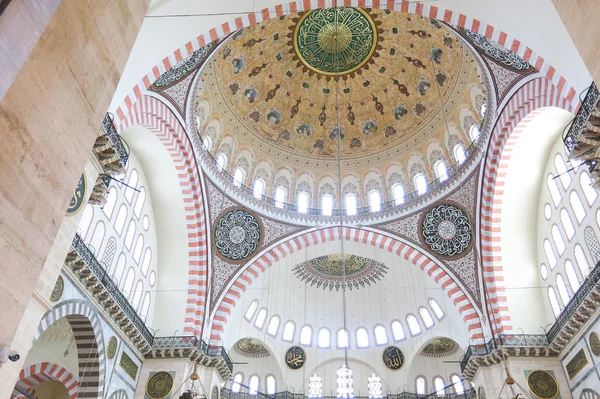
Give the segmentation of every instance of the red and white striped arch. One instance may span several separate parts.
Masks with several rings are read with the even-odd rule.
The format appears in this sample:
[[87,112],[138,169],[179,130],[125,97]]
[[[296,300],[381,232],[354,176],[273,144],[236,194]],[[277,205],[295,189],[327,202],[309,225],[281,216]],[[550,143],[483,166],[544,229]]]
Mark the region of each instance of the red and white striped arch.
[[[66,369],[53,363],[43,362],[43,363],[32,365],[21,370],[16,387],[18,387],[25,392],[32,393],[34,386],[45,381],[52,380],[62,383],[66,388],[71,399],[76,399],[79,391],[79,385],[76,377]],[[11,399],[25,399],[25,396],[21,394],[17,394],[14,390]]]
[[207,242],[205,220],[205,212],[199,170],[191,143],[184,128],[176,116],[168,106],[154,97],[143,96],[128,112],[117,127],[119,131],[134,125],[141,125],[152,131],[165,147],[169,153],[177,171],[184,201],[188,235],[189,262],[188,295],[186,310],[185,331],[198,335],[202,335],[201,328],[205,313],[208,268],[207,261]]
[[[343,0],[343,5],[392,10],[436,18],[457,27],[464,27],[481,34],[488,38],[496,41],[520,56],[532,65],[545,76],[568,101],[575,105],[578,101],[575,90],[567,82],[551,65],[533,50],[514,37],[479,20],[427,3],[421,3],[405,0]],[[116,111],[116,119],[126,119],[131,109],[142,97],[147,89],[158,77],[191,54],[208,43],[223,37],[239,29],[291,13],[332,6],[334,0],[302,0],[264,9],[258,12],[248,14],[213,28],[176,50],[148,72],[126,97]]]
[[506,176],[506,171],[511,158],[512,150],[519,136],[528,123],[545,107],[554,106],[570,111],[574,109],[570,98],[562,96],[561,90],[545,78],[538,78],[527,83],[520,88],[508,102],[500,114],[493,131],[485,160],[482,188],[480,215],[481,251],[484,278],[489,296],[488,310],[492,313],[495,321],[492,325],[497,333],[513,331],[509,312],[504,284],[503,267],[501,252],[501,227],[503,192]]
[[[351,227],[343,227],[344,241],[369,244],[400,256],[416,265],[439,284],[462,316],[474,344],[483,342],[484,335],[479,315],[465,292],[445,270],[421,251],[382,232],[367,230]],[[242,273],[238,275],[225,294],[219,298],[213,320],[210,338],[211,345],[218,345],[232,311],[243,294],[256,279],[270,267],[278,261],[299,250],[321,243],[339,240],[342,231],[339,226],[320,229],[304,233],[276,244],[268,251],[246,265]]]

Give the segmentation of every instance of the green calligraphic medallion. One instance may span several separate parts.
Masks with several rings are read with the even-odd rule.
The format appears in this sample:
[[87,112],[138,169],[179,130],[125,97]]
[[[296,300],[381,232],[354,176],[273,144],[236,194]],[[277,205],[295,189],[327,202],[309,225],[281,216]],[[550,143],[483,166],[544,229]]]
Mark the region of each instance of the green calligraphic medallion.
[[596,356],[600,356],[600,337],[598,333],[594,332],[592,332],[589,337],[589,343],[592,353]]
[[536,397],[540,399],[552,399],[556,397],[559,392],[559,388],[558,383],[554,377],[549,373],[545,371],[541,370],[535,370],[528,374],[527,381],[529,388],[534,395]]
[[163,371],[152,374],[147,383],[146,388],[146,393],[148,397],[155,399],[161,399],[166,397],[170,394],[173,387],[174,381],[173,376],[168,372]]
[[59,276],[56,282],[50,297],[50,301],[52,302],[56,302],[62,297],[64,290],[64,282],[63,277]]
[[115,336],[114,336],[109,339],[109,340],[106,351],[107,357],[109,360],[114,358],[115,354],[116,355],[118,344],[117,340]]
[[290,347],[286,353],[285,360],[287,366],[291,369],[296,370],[301,368],[304,364],[306,360],[306,356],[304,351],[301,347],[297,346],[292,346],[294,347]]
[[72,215],[77,213],[81,209],[82,205],[85,200],[86,190],[86,182],[85,173],[83,173],[80,178],[79,182],[69,203],[66,213],[68,215]]
[[313,10],[303,14],[297,23],[294,30],[293,43],[296,54],[304,65],[315,72],[327,75],[347,74],[355,71],[364,65],[371,57],[376,49],[377,39],[377,31],[374,21],[367,12],[359,8],[347,7],[333,7]]
[[399,370],[403,366],[404,362],[404,357],[402,351],[398,347],[392,346],[388,346],[384,351],[382,357],[384,363],[389,369],[394,370]]

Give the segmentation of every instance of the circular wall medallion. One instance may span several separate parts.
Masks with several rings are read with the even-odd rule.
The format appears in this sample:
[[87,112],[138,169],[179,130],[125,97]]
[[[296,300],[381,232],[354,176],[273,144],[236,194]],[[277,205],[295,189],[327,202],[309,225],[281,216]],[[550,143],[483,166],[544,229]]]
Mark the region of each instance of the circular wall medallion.
[[530,390],[535,396],[541,399],[552,399],[556,397],[559,392],[559,388],[558,383],[554,377],[549,373],[545,371],[541,370],[536,370],[528,374],[527,381]]
[[117,348],[117,341],[116,337],[112,336],[109,340],[106,350],[107,358],[110,359],[114,358],[116,354]]
[[486,399],[486,395],[485,390],[481,385],[478,389],[478,399]]
[[219,219],[216,224],[214,235],[215,246],[220,256],[228,260],[240,261],[249,257],[254,254],[260,245],[261,239],[261,227],[259,221],[253,214],[241,209],[236,209],[225,212]]
[[211,395],[211,399],[219,399],[219,389],[218,385],[214,385],[212,389]]
[[296,54],[304,65],[315,72],[327,75],[346,74],[357,70],[369,60],[375,51],[377,42],[377,31],[374,21],[367,12],[359,8],[347,7],[330,7],[309,11],[302,15],[295,26],[293,38],[293,43]]
[[161,399],[169,395],[173,387],[174,380],[172,375],[167,372],[162,371],[154,374],[149,377],[146,387],[146,392],[147,396],[153,399]]
[[589,343],[592,353],[596,356],[600,356],[600,337],[598,333],[594,332],[592,332],[589,337]]
[[404,362],[404,357],[402,351],[397,347],[393,346],[389,346],[384,350],[382,358],[384,363],[389,369],[394,370],[399,370],[403,366]]
[[56,302],[62,297],[64,290],[64,281],[63,279],[60,275],[56,281],[56,282],[52,292],[50,296],[50,301],[52,302]]
[[302,347],[297,346],[293,346],[288,349],[286,353],[285,361],[287,366],[291,369],[295,370],[299,369],[305,364],[306,358],[305,352]]
[[66,212],[67,215],[72,215],[77,213],[81,209],[82,205],[85,200],[86,190],[86,183],[85,174],[83,173],[80,178],[77,186],[71,199]]
[[437,254],[442,256],[451,257],[461,254],[471,245],[473,236],[471,227],[467,216],[459,207],[449,204],[442,204],[432,207],[424,216],[421,224],[423,241],[429,248]]

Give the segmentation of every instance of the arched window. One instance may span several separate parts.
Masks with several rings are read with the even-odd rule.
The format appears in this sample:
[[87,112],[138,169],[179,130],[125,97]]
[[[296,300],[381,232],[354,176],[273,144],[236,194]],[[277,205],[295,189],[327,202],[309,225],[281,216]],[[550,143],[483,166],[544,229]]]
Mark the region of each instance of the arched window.
[[212,140],[210,136],[204,136],[204,137],[202,141],[203,145],[207,151],[210,151],[212,147]]
[[152,256],[152,252],[150,248],[146,248],[145,253],[144,251],[144,256],[141,268],[141,271],[144,276],[147,276],[147,274],[149,270],[150,265]]
[[108,241],[105,247],[100,263],[105,270],[109,271],[111,268],[115,253],[116,253],[116,241],[112,236]]
[[451,376],[451,381],[453,385],[455,392],[460,395],[464,393],[464,386],[462,380],[458,375],[455,374]]
[[382,386],[381,382],[381,378],[374,374],[371,374],[368,378],[367,380],[368,384],[368,388],[369,398],[372,399],[376,399],[383,398]]
[[582,172],[579,178],[579,181],[583,192],[587,202],[589,206],[593,205],[598,196],[596,189],[592,186],[592,182],[590,177],[587,172]]
[[405,339],[406,339],[406,337],[403,326],[402,325],[399,321],[396,320],[391,323],[391,326],[392,334],[394,341],[401,341]]
[[480,133],[480,132],[479,128],[475,125],[472,125],[469,130],[469,134],[472,141],[476,140],[478,137]]
[[128,203],[131,203],[135,192],[134,187],[135,189],[138,182],[138,173],[136,169],[132,169],[131,173],[127,182],[128,187],[125,188],[125,197]]
[[244,180],[245,173],[244,170],[239,167],[237,167],[234,172],[233,178],[234,178],[233,184],[237,187],[240,187]]
[[322,380],[320,376],[316,374],[314,374],[309,378],[308,389],[308,398],[313,399],[322,398]]
[[92,251],[97,257],[100,253],[101,246],[105,235],[105,226],[103,222],[98,222],[95,227],[90,242],[89,246]]
[[573,293],[577,292],[580,286],[580,283],[573,265],[571,261],[566,259],[565,264],[565,272],[570,286]]
[[416,393],[419,395],[425,395],[426,393],[426,381],[424,377],[421,376],[416,379],[415,387],[416,391]]
[[277,316],[273,316],[270,320],[267,329],[267,334],[271,335],[272,336],[276,336],[277,334],[280,322],[280,318]]
[[561,310],[556,293],[556,292],[553,287],[548,287],[548,295],[552,310],[556,318],[560,315],[561,311]]
[[226,169],[225,168],[227,162],[227,158],[225,154],[221,153],[220,152],[217,156],[216,160],[217,162],[217,166],[222,169]]
[[381,196],[379,192],[375,190],[374,190],[369,193],[369,201],[370,211],[373,212],[377,212],[381,210]]
[[134,309],[138,309],[140,305],[141,300],[143,291],[143,284],[141,280],[138,280],[135,287],[133,294],[133,299],[131,304]]
[[404,197],[404,188],[399,184],[395,184],[392,189],[393,197],[395,205],[399,205],[404,203],[405,202]]
[[261,308],[263,309],[260,309],[257,315],[256,319],[254,323],[254,326],[260,329],[262,329],[267,316],[267,311],[265,308]]
[[347,330],[341,329],[337,331],[337,347],[340,348],[348,348],[349,346],[349,335]]
[[578,194],[576,191],[571,191],[569,199],[572,208],[577,220],[580,225],[584,219],[586,215],[586,211],[585,210]]
[[274,395],[276,392],[276,381],[274,376],[270,375],[269,374],[266,378],[266,386],[267,394],[270,395]]
[[321,200],[321,204],[322,214],[326,216],[330,216],[332,215],[333,203],[333,199],[331,195],[326,194],[325,196],[324,194]]
[[347,194],[345,198],[346,209],[346,213],[349,217],[350,216],[356,215],[357,211],[357,203],[356,196],[353,194]]
[[286,197],[286,192],[285,188],[281,187],[277,187],[275,193],[275,202],[276,200],[275,206],[281,208],[283,208],[283,204],[285,203]]
[[131,294],[133,286],[134,281],[135,273],[134,269],[131,267],[128,271],[125,279],[123,285],[122,290],[125,297],[129,298]]
[[571,219],[569,215],[567,210],[563,208],[560,213],[560,217],[561,223],[564,229],[569,240],[571,240],[575,234],[575,230]]
[[446,181],[448,177],[446,164],[442,161],[440,160],[435,163],[435,169],[437,177],[440,181]]
[[435,299],[431,298],[430,298],[428,302],[435,315],[438,320],[441,320],[444,316],[445,315],[443,311],[440,306]]
[[374,332],[376,345],[383,345],[388,343],[388,339],[386,330],[384,326],[380,325],[376,325],[374,328]]
[[566,248],[564,240],[560,231],[557,225],[555,224],[554,223],[551,230],[553,239],[556,247],[558,251],[559,256],[563,254]]
[[294,337],[295,328],[295,324],[291,321],[287,321],[283,328],[282,339],[282,340],[288,342],[292,342]]
[[582,247],[578,244],[576,244],[574,248],[574,253],[576,262],[579,269],[584,279],[587,277],[590,271],[589,262],[588,264],[587,258],[584,252]]
[[543,280],[546,280],[548,276],[548,270],[545,264],[542,263],[540,267],[540,274]]
[[457,163],[461,164],[465,162],[466,156],[464,149],[460,144],[456,144],[453,150],[454,156],[454,157]]
[[480,109],[482,118],[485,118],[487,110],[487,105],[485,102],[483,105],[482,103],[481,110]]
[[444,396],[445,392],[445,383],[441,377],[435,377],[433,383],[434,381],[434,387],[436,391],[436,395],[439,396]]
[[570,296],[565,282],[563,277],[559,274],[557,274],[556,278],[556,282],[557,288],[559,293],[564,307],[566,307],[570,300]]
[[241,385],[243,379],[243,375],[241,373],[237,373],[234,377],[231,386],[231,391],[235,393],[237,393],[240,391]]
[[414,182],[418,195],[422,195],[426,193],[427,191],[427,181],[425,177],[422,173],[418,173],[414,178]]
[[85,208],[77,229],[77,234],[79,234],[82,239],[85,239],[88,233],[89,228],[94,216],[93,206],[88,204]]
[[136,228],[136,224],[134,220],[130,220],[125,237],[124,242],[125,246],[130,250],[132,245],[135,234]]
[[426,328],[431,328],[434,324],[433,319],[431,315],[427,309],[423,307],[422,306],[419,310],[420,315]]
[[249,394],[252,395],[256,395],[258,391],[259,387],[259,377],[256,375],[254,375],[250,377],[248,385],[249,389]]
[[142,235],[140,234],[137,239],[136,242],[134,249],[133,256],[134,261],[139,264],[139,263],[141,256],[144,243],[144,239]]
[[369,339],[367,331],[365,328],[359,327],[356,331],[356,337],[357,347],[360,348],[365,348],[369,347]]
[[298,195],[298,212],[301,213],[307,213],[308,209],[309,199],[309,195],[305,192],[300,192]]
[[150,293],[146,292],[143,299],[141,309],[139,313],[140,317],[145,321],[147,320],[148,315],[150,306],[151,298]]
[[421,328],[417,320],[416,316],[412,315],[408,315],[407,318],[407,323],[412,336],[415,336],[420,334],[421,332]]
[[305,345],[311,345],[312,339],[312,328],[309,326],[303,326],[300,332],[300,344]]
[[544,215],[546,219],[546,220],[550,220],[552,216],[552,210],[550,204],[546,203],[544,207]]
[[256,301],[252,301],[247,310],[245,313],[244,317],[249,321],[252,319],[256,311],[258,306],[258,302],[255,300]]
[[254,198],[261,199],[264,194],[264,190],[265,186],[264,181],[260,179],[256,179],[254,184],[253,191]]
[[135,215],[139,218],[141,215],[142,210],[145,202],[146,196],[146,191],[144,187],[141,187],[134,207],[134,211]]
[[123,285],[118,283],[122,283],[122,280],[125,267],[126,263],[126,259],[125,254],[121,253],[117,261],[116,266],[112,275],[113,278],[114,276],[114,280],[117,284],[122,286]]
[[547,178],[547,185],[553,202],[556,207],[559,205],[562,199],[562,196],[554,179],[552,174],[550,174]]
[[151,270],[149,278],[149,283],[151,287],[155,287],[154,286],[156,282],[156,274],[153,270],[152,272]]
[[549,240],[545,239],[543,244],[543,248],[547,259],[551,269],[554,269],[557,263],[557,260]]
[[319,330],[318,337],[318,347],[321,348],[329,348],[331,344],[330,341],[330,331],[326,328],[322,328]]
[[117,213],[117,215],[115,219],[114,226],[115,230],[119,236],[120,236],[123,230],[127,216],[127,209],[125,204],[121,204]]
[[117,200],[117,191],[115,187],[111,187],[105,197],[106,199],[105,203],[102,209],[108,219],[111,219]]
[[561,154],[556,154],[555,156],[554,163],[556,170],[562,185],[565,190],[568,188],[571,182],[571,177],[567,171],[567,167]]

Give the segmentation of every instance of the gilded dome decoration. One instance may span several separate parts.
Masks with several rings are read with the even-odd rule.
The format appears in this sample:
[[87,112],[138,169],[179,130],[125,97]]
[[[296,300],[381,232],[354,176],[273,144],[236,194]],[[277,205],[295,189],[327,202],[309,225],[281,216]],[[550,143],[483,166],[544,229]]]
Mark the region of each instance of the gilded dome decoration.
[[269,352],[267,348],[258,340],[253,338],[243,338],[238,341],[235,348],[237,352],[245,356],[252,357],[264,357],[269,356]]
[[431,340],[421,351],[421,355],[429,357],[439,357],[448,356],[456,352],[459,346],[451,339],[443,337],[439,337]]

